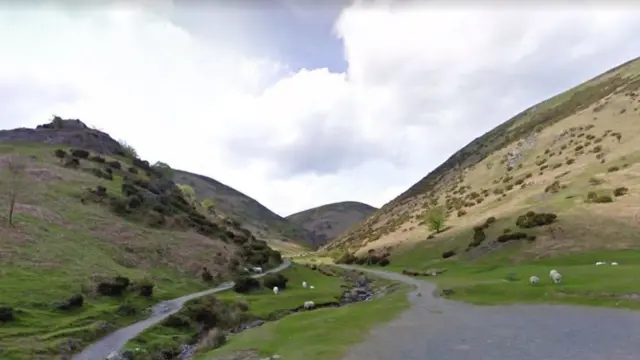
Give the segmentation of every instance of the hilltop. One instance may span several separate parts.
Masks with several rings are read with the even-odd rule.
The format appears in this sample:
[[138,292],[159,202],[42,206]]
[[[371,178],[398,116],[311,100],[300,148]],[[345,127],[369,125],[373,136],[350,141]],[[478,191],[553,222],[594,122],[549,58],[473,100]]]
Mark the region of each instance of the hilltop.
[[194,191],[198,199],[210,199],[213,203],[216,210],[241,223],[257,237],[273,243],[280,247],[293,247],[300,245],[307,247],[316,248],[323,243],[319,237],[298,224],[276,214],[252,198],[222,183],[208,177],[184,171],[176,170],[173,177],[176,183],[190,186]]
[[[489,253],[500,253],[500,249],[515,250],[504,253],[514,261],[590,251],[640,249],[640,180],[640,148],[640,59],[634,59],[528,109],[471,142],[406,191],[381,208],[359,225],[327,244],[322,250],[359,252],[379,250],[398,254],[406,250],[420,250],[423,257],[453,256],[474,259]],[[428,226],[437,212],[443,213],[445,219],[442,228],[435,231]],[[481,231],[491,226],[488,237]],[[554,214],[536,217],[533,213]]]
[[145,309],[156,302],[212,287],[216,284],[233,278],[249,265],[271,267],[281,263],[281,255],[237,222],[216,213],[186,193],[172,181],[172,169],[163,163],[152,164],[137,157],[134,149],[111,138],[108,134],[88,127],[80,121],[55,117],[51,123],[28,129],[0,131],[0,230],[3,234],[0,244],[0,288],[4,290],[0,296],[0,358],[5,359],[45,359],[60,355],[66,358],[100,336],[145,316]]
[[364,203],[347,201],[329,204],[317,207],[286,216],[286,219],[293,223],[300,225],[305,229],[313,233],[319,240],[319,244],[324,244],[340,235],[353,226],[359,223],[378,209]]

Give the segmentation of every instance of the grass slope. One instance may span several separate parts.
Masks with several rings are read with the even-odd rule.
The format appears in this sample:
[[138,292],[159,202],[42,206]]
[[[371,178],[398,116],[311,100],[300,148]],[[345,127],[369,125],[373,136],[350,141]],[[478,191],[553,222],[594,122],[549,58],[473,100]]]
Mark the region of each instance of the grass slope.
[[[214,354],[224,354],[235,353],[242,350],[252,351],[257,350],[262,353],[277,353],[288,358],[297,358],[304,353],[312,359],[332,359],[343,351],[347,345],[358,340],[358,334],[364,334],[371,324],[389,319],[407,306],[405,292],[400,296],[393,292],[386,300],[373,300],[373,306],[366,303],[349,306],[337,309],[322,309],[290,315],[281,318],[283,312],[299,307],[306,301],[310,300],[317,304],[335,302],[348,283],[343,276],[354,277],[356,272],[328,267],[311,267],[294,264],[280,273],[288,279],[287,287],[277,295],[263,286],[260,290],[245,294],[228,291],[193,301],[174,317],[185,317],[202,316],[203,310],[193,311],[194,307],[205,308],[217,313],[215,327],[208,333],[217,333],[220,328],[250,322],[256,319],[275,320],[262,326],[269,330],[252,329],[230,337],[230,342],[215,350]],[[177,352],[180,345],[189,342],[196,332],[193,326],[176,326],[173,318],[145,331],[127,345],[129,349],[144,349],[150,357],[156,351]],[[209,337],[207,335],[197,343],[198,353],[204,358],[209,358],[212,354],[207,354],[207,350],[221,344],[208,342]],[[377,310],[386,311],[383,318],[367,316],[367,312]],[[389,286],[389,281],[375,280],[374,286],[378,287]],[[349,318],[354,321],[352,326],[346,326],[344,320]],[[301,287],[304,280],[315,289]],[[242,304],[243,310],[239,312],[237,304]],[[218,305],[222,302],[228,304],[225,308]],[[317,337],[321,342],[307,340]],[[320,333],[332,334],[318,337]]]
[[299,225],[276,214],[252,198],[224,184],[205,176],[184,171],[176,170],[174,174],[174,182],[191,186],[199,199],[209,199],[213,201],[216,211],[222,212],[243,225],[258,237],[278,244],[285,242],[290,244],[281,244],[283,249],[295,248],[294,251],[303,251],[307,247],[316,248],[319,244],[316,236]]
[[[444,287],[453,287],[458,290],[454,297],[480,303],[547,301],[599,304],[636,304],[640,290],[633,280],[640,272],[640,200],[640,106],[640,60],[635,59],[524,111],[508,121],[473,141],[409,189],[352,230],[327,245],[323,250],[337,255],[346,250],[362,255],[370,251],[391,253],[391,269],[410,269],[449,268],[448,273],[434,279]],[[557,214],[557,220],[550,224],[528,228],[518,226],[515,219],[528,212]],[[445,229],[437,234],[429,226],[428,216],[438,206],[446,211]],[[566,272],[564,286],[552,286],[547,282],[550,265]],[[498,220],[484,230],[485,238],[473,247],[474,227],[481,226],[491,216]],[[507,232],[536,236],[529,242],[525,238],[500,243],[497,239]],[[543,286],[533,288],[527,283],[530,275],[538,275],[547,283]],[[595,267],[595,261],[619,261],[626,265],[617,267]],[[443,254],[451,250],[457,254],[444,261]],[[504,281],[509,273],[518,281]]]
[[[199,360],[224,358],[235,353],[256,353],[262,356],[280,355],[283,359],[339,360],[350,346],[363,340],[368,333],[375,325],[392,320],[410,305],[407,296],[408,286],[391,285],[388,281],[374,278],[375,286],[380,287],[390,286],[387,295],[370,301],[352,304],[337,308],[327,308],[293,314],[274,322],[269,322],[260,327],[248,330],[237,335],[232,336],[224,346],[195,356]],[[278,294],[286,300],[274,301],[273,294],[263,294],[268,300],[253,299],[256,311],[264,313],[299,306],[303,302],[310,299],[317,303],[334,300],[333,296],[339,295],[340,283],[331,278],[323,280],[311,275],[299,276],[309,271],[299,268],[291,270],[299,274],[287,274],[299,281],[311,278],[311,283],[316,284],[316,289],[300,292],[293,286],[291,291]],[[319,296],[309,296],[308,291],[317,291],[323,294]],[[325,283],[330,290],[325,290]]]
[[[525,111],[472,142],[404,193],[383,207],[361,224],[326,246],[324,250],[345,249],[363,252],[371,248],[409,248],[417,242],[424,241],[431,232],[425,225],[425,216],[433,206],[443,206],[448,212],[447,224],[449,229],[428,241],[435,242],[448,239],[455,233],[472,227],[490,216],[514,217],[528,210],[554,212],[571,223],[592,224],[596,221],[606,224],[622,224],[624,228],[635,228],[639,225],[637,220],[640,184],[636,179],[640,172],[638,143],[640,139],[640,96],[640,60],[634,60]],[[599,240],[616,230],[611,226],[590,227],[593,231],[588,234],[571,233],[582,228],[578,224],[566,227],[562,242],[543,236],[530,250],[542,255],[567,251],[596,250],[600,248],[634,248],[638,244],[634,238],[619,237],[605,243]],[[589,191],[610,194],[618,187],[627,187],[629,191],[625,196],[614,197],[613,202],[596,204],[585,201]]]
[[286,219],[303,227],[314,234],[320,239],[318,244],[323,244],[335,238],[359,223],[378,209],[369,205],[358,202],[339,202],[325,205],[300,212],[287,216]]
[[[206,219],[195,207],[183,213],[172,205],[152,205],[159,211],[173,211],[174,215],[145,210],[145,204],[153,204],[150,197],[138,202],[135,210],[131,198],[121,195],[125,177],[150,180],[151,174],[131,164],[131,159],[121,156],[105,156],[101,163],[81,158],[75,166],[70,155],[61,160],[53,155],[58,146],[22,143],[16,144],[1,143],[0,148],[0,276],[0,307],[13,307],[14,321],[0,321],[0,358],[9,360],[51,358],[76,352],[100,336],[145,316],[143,309],[158,301],[205,289],[230,276],[236,263],[241,264],[248,258],[271,253],[264,242],[259,242],[240,229],[213,218]],[[128,277],[135,283],[151,282],[155,285],[152,297],[140,296],[133,290],[116,297],[102,296],[96,293],[96,284],[117,275]],[[8,225],[6,219],[13,182],[7,169],[17,159],[26,166],[19,177],[13,227]],[[75,294],[83,294],[84,306],[71,310],[58,310],[55,305]],[[122,169],[112,168],[113,180],[96,177],[97,169],[104,175],[108,161],[118,161]],[[87,189],[102,186],[106,193],[103,200],[93,199]],[[212,282],[204,282],[199,273],[203,266],[207,267],[214,277]],[[177,201],[179,195],[158,195],[158,199]],[[195,227],[194,221],[198,221],[207,228]],[[143,189],[134,187],[139,195]]]

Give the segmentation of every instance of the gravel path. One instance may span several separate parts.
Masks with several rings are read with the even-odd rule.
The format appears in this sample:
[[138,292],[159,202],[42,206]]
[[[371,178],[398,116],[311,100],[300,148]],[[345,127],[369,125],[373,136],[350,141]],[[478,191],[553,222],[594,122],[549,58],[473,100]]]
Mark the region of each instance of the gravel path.
[[412,307],[395,320],[373,330],[368,339],[350,349],[344,360],[423,360],[428,359],[441,360],[640,360],[640,313],[629,310],[549,305],[475,306],[432,296],[435,286],[424,281],[398,274],[382,271],[361,269],[382,277],[414,285],[418,288],[409,295]]
[[[154,306],[152,310],[152,315],[147,319],[118,330],[106,336],[73,357],[73,360],[103,360],[114,352],[120,351],[128,341],[132,339],[143,331],[180,310],[184,304],[190,300],[214,293],[228,290],[234,286],[233,282],[229,282],[221,285],[215,288],[196,293],[191,294],[172,300],[162,302]],[[283,263],[278,267],[265,272],[259,275],[254,275],[253,277],[260,277],[269,273],[278,272],[290,266],[292,262],[283,259]]]

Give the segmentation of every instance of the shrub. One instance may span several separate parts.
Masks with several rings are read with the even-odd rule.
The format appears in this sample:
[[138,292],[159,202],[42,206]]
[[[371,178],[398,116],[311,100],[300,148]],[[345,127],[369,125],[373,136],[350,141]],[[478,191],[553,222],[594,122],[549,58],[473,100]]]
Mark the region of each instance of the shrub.
[[164,320],[162,321],[162,325],[167,327],[179,329],[186,329],[191,327],[190,319],[186,315],[178,313],[179,314],[173,314],[169,316]]
[[269,289],[271,289],[276,286],[280,289],[285,289],[287,284],[288,280],[285,276],[279,273],[274,273],[276,274],[268,274],[264,276],[262,280],[263,284],[263,286]]
[[80,165],[80,161],[78,158],[72,157],[73,158],[69,158],[64,164],[64,167],[72,168],[75,169],[79,167]]
[[67,154],[64,150],[60,149],[56,149],[53,154],[54,154],[54,156],[60,159],[61,159],[65,158]]
[[68,299],[57,304],[56,305],[55,307],[60,310],[69,310],[77,308],[82,307],[84,303],[84,299],[83,295],[79,294],[75,294],[68,298]]
[[201,277],[203,281],[208,282],[209,282],[213,281],[213,277],[214,278],[210,271],[206,268],[208,267],[203,267],[203,268],[201,272]]
[[497,219],[493,216],[491,216],[486,219],[484,224],[487,226],[495,222],[496,220]]
[[545,193],[556,193],[560,191],[561,187],[560,182],[556,180],[551,184],[545,187]]
[[106,163],[106,159],[105,158],[98,155],[94,155],[90,157],[89,160],[97,163],[102,164]]
[[386,257],[383,257],[378,263],[379,266],[384,267],[389,265],[390,264],[390,260]]
[[122,295],[129,285],[130,281],[127,277],[118,276],[112,280],[103,281],[98,284],[96,290],[100,295],[109,296],[118,296]]
[[615,189],[614,190],[614,195],[618,197],[621,196],[622,196],[628,193],[628,188],[626,187],[619,187]]
[[486,235],[484,232],[484,228],[481,226],[476,226],[478,227],[474,227],[474,230],[473,239],[469,245],[470,249],[478,246],[486,239]]
[[594,186],[602,184],[604,181],[604,180],[597,178],[593,177],[589,179],[589,184]]
[[6,306],[1,306],[0,309],[0,322],[6,322],[13,321],[14,319],[14,311],[12,307]]
[[467,214],[467,212],[463,209],[461,209],[457,211],[457,216],[460,217],[461,217]]
[[444,251],[446,252],[442,253],[442,258],[445,259],[449,258],[456,255],[456,252],[454,250],[450,250],[448,251]]
[[521,228],[530,228],[542,226],[551,224],[556,221],[558,215],[551,213],[536,213],[531,211],[523,215],[519,216],[516,221],[516,225]]
[[260,288],[260,283],[257,279],[247,276],[239,276],[234,280],[235,284],[234,285],[233,290],[238,293],[248,293],[252,291],[256,290]]
[[113,175],[110,173],[108,173],[98,168],[92,168],[91,171],[92,174],[97,177],[102,179],[109,180],[113,180]]
[[120,170],[122,167],[121,163],[115,160],[110,160],[112,161],[107,161],[107,164],[111,167],[115,169],[116,169]]
[[515,240],[519,240],[527,238],[527,234],[523,232],[516,232],[512,233],[508,233],[500,235],[497,237],[496,241],[500,243],[504,243]]
[[129,167],[128,169],[128,173],[129,172],[133,174],[138,174],[139,172],[137,168],[133,167]]
[[138,289],[138,295],[141,296],[146,297],[150,297],[154,294],[153,293],[154,284],[148,281],[144,281],[140,283],[139,283],[137,287]]
[[609,203],[613,202],[613,198],[611,195],[605,194],[596,194],[595,196],[590,193],[589,192],[588,198],[588,202],[599,203]]
[[612,166],[608,168],[607,171],[608,172],[614,172],[619,170],[620,168],[617,166]]
[[566,160],[566,164],[569,165],[573,164],[575,161],[575,159],[571,158]]
[[72,156],[82,159],[87,159],[90,155],[91,154],[87,151],[83,149],[71,149],[70,152]]
[[522,178],[518,179],[514,182],[514,185],[520,185],[524,183],[524,179]]

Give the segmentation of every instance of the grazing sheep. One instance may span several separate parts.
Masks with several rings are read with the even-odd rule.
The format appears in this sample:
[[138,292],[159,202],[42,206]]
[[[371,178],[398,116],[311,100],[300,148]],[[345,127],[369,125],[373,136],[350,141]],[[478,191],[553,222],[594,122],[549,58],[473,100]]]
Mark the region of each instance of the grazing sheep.
[[554,269],[553,269],[549,272],[549,276],[552,277],[553,277],[554,274],[558,273],[558,271]]
[[262,267],[253,267],[253,271],[257,273],[262,273],[263,271]]
[[533,286],[534,285],[538,284],[540,280],[539,277],[535,276],[531,276],[530,278],[530,282]]
[[305,281],[302,282],[302,287],[305,288],[307,288],[307,282]]
[[310,289],[314,289],[316,287],[312,286],[309,286]]
[[553,282],[556,284],[560,283],[562,279],[562,275],[559,273],[557,272],[553,274],[551,278],[552,278]]
[[279,288],[276,286],[274,286],[273,289],[274,294],[277,295],[279,291]]
[[598,266],[602,265],[606,265],[606,262],[600,261],[598,263],[597,261],[595,265]]
[[315,305],[313,301],[305,301],[304,304],[304,309],[308,309],[306,310],[312,309],[316,306]]
[[612,262],[611,264],[612,266],[616,266],[619,264],[616,262]]

